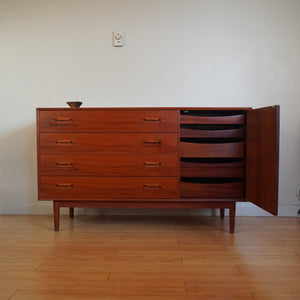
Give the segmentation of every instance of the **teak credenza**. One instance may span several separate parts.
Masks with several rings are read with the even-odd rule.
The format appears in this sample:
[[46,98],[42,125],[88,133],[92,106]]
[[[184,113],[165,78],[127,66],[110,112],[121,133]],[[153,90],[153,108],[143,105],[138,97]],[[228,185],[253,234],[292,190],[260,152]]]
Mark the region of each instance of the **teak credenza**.
[[224,209],[229,209],[230,225],[230,232],[234,232],[235,213],[236,201],[250,201],[277,216],[278,198],[279,107],[274,106],[257,109],[245,108],[68,108],[37,108],[38,200],[52,200],[54,208],[54,229],[59,231],[59,207],[70,207],[70,217],[73,217],[74,207],[129,208],[219,208],[221,217],[224,218]]

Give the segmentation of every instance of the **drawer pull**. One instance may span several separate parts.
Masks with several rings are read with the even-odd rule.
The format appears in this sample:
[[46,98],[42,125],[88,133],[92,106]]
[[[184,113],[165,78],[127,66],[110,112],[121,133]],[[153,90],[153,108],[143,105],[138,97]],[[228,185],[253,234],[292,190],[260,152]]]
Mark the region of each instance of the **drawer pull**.
[[69,124],[73,122],[73,119],[71,118],[56,118],[54,119],[55,123],[62,124]]
[[161,162],[145,162],[143,163],[144,167],[161,167],[162,163],[161,165]]
[[157,139],[152,139],[154,140],[144,140],[143,143],[144,146],[148,146],[149,144],[149,146],[153,145],[160,146],[161,144],[161,140]]
[[143,123],[161,123],[161,119],[159,118],[143,118]]
[[73,162],[56,162],[56,167],[73,167]]
[[72,189],[73,188],[73,184],[56,184],[56,188],[59,189]]
[[144,184],[143,187],[144,190],[149,189],[154,190],[158,190],[162,188],[162,185],[160,184]]
[[73,144],[73,140],[56,140],[55,143],[57,144],[61,144],[72,145]]

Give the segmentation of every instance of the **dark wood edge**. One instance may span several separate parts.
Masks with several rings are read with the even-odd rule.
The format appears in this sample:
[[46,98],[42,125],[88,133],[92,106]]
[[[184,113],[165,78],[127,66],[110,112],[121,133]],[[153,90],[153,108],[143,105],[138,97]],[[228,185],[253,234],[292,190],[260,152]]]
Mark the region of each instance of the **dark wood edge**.
[[159,207],[160,204],[169,203],[182,203],[183,207],[187,203],[199,203],[206,202],[204,203],[219,202],[243,202],[246,200],[242,197],[220,198],[200,198],[182,197],[180,198],[147,198],[143,199],[139,198],[122,199],[118,198],[107,198],[89,199],[83,200],[82,198],[78,199],[74,198],[71,200],[67,200],[60,198],[40,198],[39,201],[53,201],[69,203],[81,203],[76,207],[84,207],[84,203],[98,203],[112,205],[115,203],[121,204],[122,203],[127,203],[131,205],[131,208],[135,208],[137,205],[144,204],[146,205],[151,203]]
[[231,204],[236,202],[235,200],[227,199],[221,199],[219,200],[213,199],[213,201],[209,200],[205,200],[201,199],[201,202],[184,201],[185,202],[162,202],[156,203],[143,201],[137,202],[113,201],[67,201],[69,200],[53,201],[61,207],[85,207],[112,208],[171,208],[230,208]]
[[180,112],[178,109],[177,114],[177,175],[178,173],[177,182],[177,195],[180,195],[180,187],[181,169],[181,163],[180,146],[181,148],[180,139],[181,138],[180,131],[180,121],[179,123],[180,117]]
[[40,199],[40,164],[40,140],[39,136],[40,132],[39,127],[39,111],[37,108],[36,113],[36,143],[37,149],[36,147],[37,155],[37,187],[38,199]]

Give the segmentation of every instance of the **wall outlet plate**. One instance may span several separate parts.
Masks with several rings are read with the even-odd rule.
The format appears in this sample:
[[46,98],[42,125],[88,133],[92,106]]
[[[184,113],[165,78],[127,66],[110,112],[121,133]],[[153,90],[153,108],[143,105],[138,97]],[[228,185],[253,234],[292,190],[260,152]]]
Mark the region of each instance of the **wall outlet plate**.
[[123,32],[119,31],[115,31],[114,33],[113,31],[113,46],[116,47],[122,47],[123,45]]

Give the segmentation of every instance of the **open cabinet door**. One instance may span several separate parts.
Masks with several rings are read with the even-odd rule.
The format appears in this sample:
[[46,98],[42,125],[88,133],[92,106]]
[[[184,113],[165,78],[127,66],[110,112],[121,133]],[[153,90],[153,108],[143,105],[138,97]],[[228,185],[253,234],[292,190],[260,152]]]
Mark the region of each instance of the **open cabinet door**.
[[246,153],[246,201],[250,201],[265,210],[274,215],[277,215],[278,211],[278,176],[279,154],[279,106],[271,106],[247,111],[247,130]]

